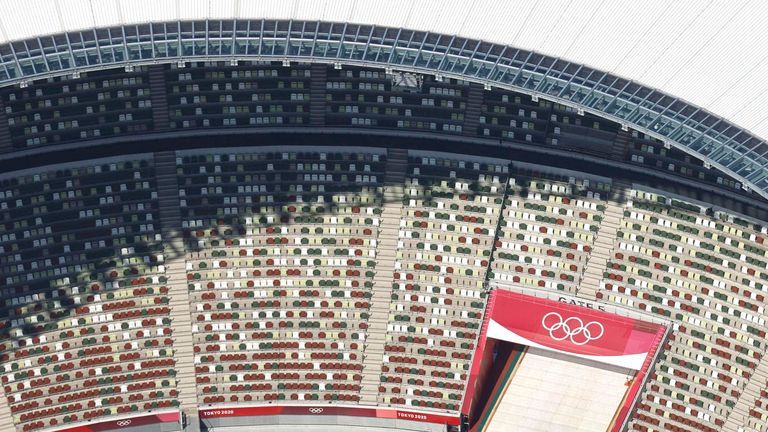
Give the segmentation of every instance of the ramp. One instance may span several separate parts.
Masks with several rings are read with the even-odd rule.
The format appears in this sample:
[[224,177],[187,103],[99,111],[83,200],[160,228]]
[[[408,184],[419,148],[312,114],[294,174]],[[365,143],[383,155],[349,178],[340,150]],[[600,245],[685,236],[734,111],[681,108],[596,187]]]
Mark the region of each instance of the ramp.
[[508,379],[491,409],[487,421],[476,430],[486,432],[529,431],[534,432],[577,431],[592,432],[609,430],[615,416],[615,408],[619,406],[628,390],[627,378],[635,374],[632,370],[577,358],[564,354],[529,347],[525,356]]

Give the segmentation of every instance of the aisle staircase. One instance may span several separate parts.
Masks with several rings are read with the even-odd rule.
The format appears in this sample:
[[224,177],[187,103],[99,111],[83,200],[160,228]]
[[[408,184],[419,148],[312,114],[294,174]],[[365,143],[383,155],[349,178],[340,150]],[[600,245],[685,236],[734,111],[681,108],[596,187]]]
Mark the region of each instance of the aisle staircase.
[[186,279],[184,243],[181,227],[181,216],[175,151],[155,152],[155,162],[160,218],[163,223],[161,230],[164,243],[165,273],[169,290],[171,317],[175,330],[173,341],[177,385],[179,393],[180,410],[186,415],[187,423],[186,432],[199,432],[198,409],[194,363],[193,343],[191,330],[190,303]]
[[627,191],[631,188],[631,184],[614,180],[611,195],[605,205],[606,207],[600,227],[595,239],[589,259],[584,269],[580,283],[576,293],[578,297],[594,300],[604,273],[607,267],[623,214]]
[[[12,425],[14,424],[12,414],[10,408],[10,402],[5,396],[1,402],[0,400],[0,425],[9,429],[6,430],[15,430]],[[0,430],[4,430],[1,426]]]
[[164,74],[165,72],[165,65],[150,65],[149,70],[150,98],[152,105],[152,114],[154,130],[166,130],[170,129],[170,119],[167,98],[166,82]]
[[463,135],[472,136],[477,136],[480,116],[484,99],[484,89],[482,85],[478,84],[472,84],[468,91],[466,107],[462,131]]
[[310,68],[310,110],[309,121],[310,125],[316,126],[325,125],[326,106],[327,104],[326,97],[326,85],[327,65],[323,64],[312,64]]
[[6,115],[4,103],[0,100],[0,154],[7,153],[13,151],[13,146],[9,126],[7,115]]
[[373,282],[373,297],[372,297],[367,340],[365,344],[361,398],[361,404],[377,404],[378,400],[378,390],[384,351],[392,292],[393,276],[394,272],[401,214],[403,207],[403,187],[407,166],[407,150],[399,149],[389,149],[385,175],[385,184],[383,192],[383,206],[377,238],[377,270]]
[[613,160],[620,161],[626,161],[629,153],[632,147],[632,136],[630,131],[619,130],[614,140],[609,157]]
[[759,400],[764,404],[766,399],[765,392],[768,388],[768,356],[764,350],[761,360],[748,380],[742,380],[745,384],[742,392],[736,404],[728,415],[725,423],[722,428],[722,432],[745,432],[755,430],[759,430],[756,426],[761,425],[761,419],[750,416],[750,410],[755,406],[755,402]]

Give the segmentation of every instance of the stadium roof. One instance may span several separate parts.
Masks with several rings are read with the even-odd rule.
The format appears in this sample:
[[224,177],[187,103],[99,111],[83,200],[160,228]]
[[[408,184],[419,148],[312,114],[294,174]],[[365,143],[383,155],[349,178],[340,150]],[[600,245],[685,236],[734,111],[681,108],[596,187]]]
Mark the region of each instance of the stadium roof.
[[[742,180],[744,184],[768,198],[768,145],[751,135],[768,136],[768,79],[768,54],[761,47],[768,46],[768,34],[759,30],[768,25],[768,3],[757,0],[690,0],[674,2],[656,0],[643,2],[594,0],[578,1],[521,0],[516,2],[477,0],[324,0],[29,0],[0,2],[0,43],[33,39],[43,35],[154,22],[261,19],[369,24],[396,29],[402,28],[491,42],[510,49],[496,56],[510,56],[511,49],[525,51],[521,70],[507,87],[540,94],[603,114],[679,147]],[[591,103],[578,99],[578,92],[603,87],[621,95]],[[486,48],[465,43],[457,52],[471,63]],[[448,76],[471,75],[444,68],[439,69]],[[22,72],[16,75],[14,80],[43,74]],[[486,79],[490,84],[504,86],[503,80]],[[596,80],[596,70],[611,73]],[[673,96],[648,92],[646,88],[656,89]],[[579,88],[581,78],[590,85]],[[387,67],[380,59],[372,63]],[[619,112],[606,111],[605,104]],[[23,66],[17,55],[16,66]],[[80,65],[63,67],[76,70]],[[493,68],[503,63],[496,59]],[[408,61],[398,61],[397,68]]]

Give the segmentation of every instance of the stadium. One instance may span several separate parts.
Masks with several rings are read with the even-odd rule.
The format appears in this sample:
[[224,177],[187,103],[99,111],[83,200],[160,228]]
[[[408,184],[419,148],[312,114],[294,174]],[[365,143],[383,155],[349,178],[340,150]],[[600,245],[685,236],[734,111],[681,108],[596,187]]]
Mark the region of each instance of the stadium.
[[765,28],[765,6],[757,2],[523,2],[408,0],[379,1],[249,0],[32,0],[0,2],[0,381],[0,432],[474,431],[768,431],[768,371],[765,299],[768,289],[768,154],[765,110],[768,37],[743,28]]

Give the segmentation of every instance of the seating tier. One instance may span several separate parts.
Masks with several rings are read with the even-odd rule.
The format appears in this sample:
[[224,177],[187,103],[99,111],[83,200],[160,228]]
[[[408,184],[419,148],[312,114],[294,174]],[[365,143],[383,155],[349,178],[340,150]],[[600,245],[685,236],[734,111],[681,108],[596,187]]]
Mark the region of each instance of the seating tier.
[[706,209],[701,206],[649,192],[633,191],[625,212],[597,297],[610,303],[622,304],[672,319],[676,326],[648,383],[634,420],[634,430],[649,430],[661,427],[671,430],[719,430],[742,393],[745,384],[752,376],[767,346],[763,305],[768,287],[762,280],[768,280],[768,250],[764,245],[767,229],[729,214]]
[[0,259],[3,277],[0,284],[3,299],[0,326],[0,376],[15,423],[25,431],[115,415],[177,405],[173,350],[173,330],[169,308],[153,166],[148,160],[103,160],[89,164],[37,170],[33,173],[14,173],[0,181]]
[[493,280],[502,285],[520,286],[576,293],[602,221],[605,208],[603,196],[608,185],[598,184],[591,185],[587,179],[549,179],[543,176],[530,177],[530,172],[519,170],[510,178],[493,264]]
[[508,166],[497,162],[481,163],[434,157],[411,157],[409,163],[393,280],[393,291],[378,400],[384,403],[456,412],[460,407],[465,388],[465,382],[482,321],[486,297],[485,281],[502,200],[503,186],[508,174]]
[[380,180],[383,175],[385,157],[370,153],[267,152],[242,154],[213,154],[186,156],[178,158],[179,179],[190,294],[192,299],[194,346],[199,401],[205,404],[285,401],[324,401],[346,403],[359,401],[363,353],[376,261],[376,245],[381,204]]

